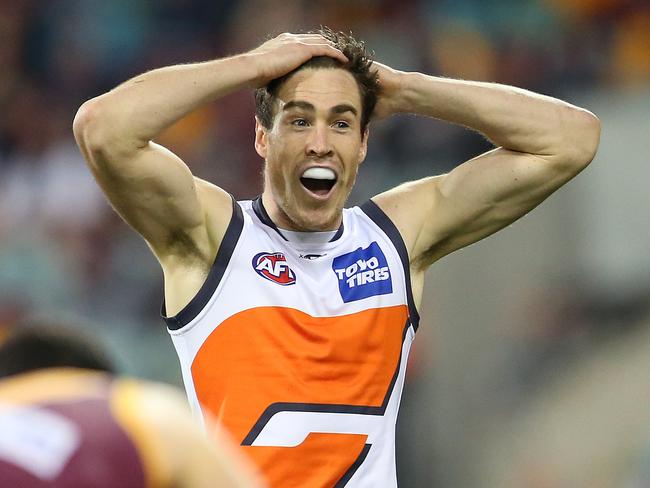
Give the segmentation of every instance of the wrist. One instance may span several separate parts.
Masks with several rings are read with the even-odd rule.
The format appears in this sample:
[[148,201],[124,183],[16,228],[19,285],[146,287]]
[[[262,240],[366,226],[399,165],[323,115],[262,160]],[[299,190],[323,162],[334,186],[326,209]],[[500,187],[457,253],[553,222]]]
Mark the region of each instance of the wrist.
[[382,119],[396,114],[403,113],[408,111],[407,105],[403,95],[404,85],[408,82],[407,75],[410,73],[395,70],[382,64],[376,63],[379,69],[379,89],[377,105],[375,109],[374,116],[378,119]]
[[248,89],[255,89],[264,85],[264,75],[260,66],[259,59],[259,54],[252,52],[240,54],[222,60],[228,63],[225,67],[226,71],[238,74],[237,78],[241,79],[241,88]]
[[404,113],[419,113],[422,104],[421,100],[422,96],[420,87],[427,76],[418,72],[400,72],[399,81],[399,94],[396,102],[399,112]]

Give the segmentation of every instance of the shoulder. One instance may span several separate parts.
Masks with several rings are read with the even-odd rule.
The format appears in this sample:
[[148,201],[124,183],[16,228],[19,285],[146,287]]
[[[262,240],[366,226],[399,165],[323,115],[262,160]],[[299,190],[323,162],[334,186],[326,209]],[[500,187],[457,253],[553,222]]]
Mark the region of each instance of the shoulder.
[[237,455],[226,448],[230,440],[225,438],[211,439],[191,414],[186,398],[180,390],[174,386],[153,382],[126,378],[116,381],[116,395],[122,397],[123,405],[122,416],[131,419],[126,421],[126,428],[136,443],[143,459],[151,486],[186,486],[194,488],[207,488],[216,486],[249,487],[256,486],[248,478],[248,468]]
[[185,397],[179,389],[173,386],[157,382],[128,378],[119,378],[114,381],[113,394],[113,409],[118,417],[129,422],[138,422],[152,430],[158,432],[165,429],[172,420],[192,418]]
[[[114,381],[111,409],[116,420],[128,435],[142,459],[149,478],[154,480],[153,486],[171,486],[171,480],[174,476],[172,467],[175,462],[169,455],[170,447],[179,441],[179,430],[187,427],[189,412],[181,393],[171,386],[128,378],[121,378]],[[178,426],[179,419],[187,424]]]
[[233,213],[233,197],[223,189],[207,181],[194,177],[197,195],[200,201],[203,214],[194,228],[186,229],[171,234],[165,244],[156,248],[155,252],[165,271],[178,266],[195,268],[199,262],[205,270],[209,268],[224,236]]
[[213,247],[217,247],[224,235],[233,213],[233,199],[232,195],[221,188],[205,180],[195,177],[195,182],[198,196],[201,202],[204,213],[204,224]]
[[372,197],[371,200],[386,216],[392,222],[399,232],[411,257],[415,256],[418,252],[417,247],[418,238],[425,222],[431,219],[437,201],[439,197],[439,188],[444,175],[440,175],[407,182]]

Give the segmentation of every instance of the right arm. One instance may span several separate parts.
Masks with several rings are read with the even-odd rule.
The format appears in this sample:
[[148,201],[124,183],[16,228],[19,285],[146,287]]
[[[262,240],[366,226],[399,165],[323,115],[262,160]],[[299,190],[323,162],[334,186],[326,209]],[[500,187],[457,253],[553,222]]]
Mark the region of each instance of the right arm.
[[[255,66],[246,55],[217,61],[161,68],[135,77],[109,92],[84,103],[77,113],[73,126],[76,139],[96,179],[119,214],[144,237],[159,257],[169,251],[173,243],[185,235],[193,241],[203,241],[207,238],[201,230],[205,223],[202,201],[196,182],[186,165],[173,153],[151,140],[176,121],[200,106],[245,86],[255,77]],[[223,219],[228,220],[229,197],[223,191]],[[199,250],[208,243],[199,242]]]
[[232,213],[231,198],[224,190],[195,178],[181,159],[152,140],[166,128],[195,109],[239,89],[260,86],[293,70],[312,57],[326,55],[345,60],[342,54],[320,36],[284,34],[247,53],[220,60],[160,68],[135,77],[107,93],[84,103],[76,115],[73,127],[76,140],[97,181],[115,209],[147,242],[159,260],[165,273],[166,289],[189,269],[200,269],[190,280],[174,288],[183,290],[179,296],[173,290],[171,304],[168,296],[168,313],[178,311],[199,288],[219,247]]
[[114,208],[146,241],[158,259],[164,271],[167,315],[175,315],[195,295],[205,279],[231,216],[231,199],[225,191],[194,178],[189,169],[174,153],[152,141],[164,129],[202,104],[234,90],[252,77],[251,63],[240,57],[197,64],[161,68],[136,77],[105,94],[84,103],[78,112],[73,125],[76,140],[95,178]]

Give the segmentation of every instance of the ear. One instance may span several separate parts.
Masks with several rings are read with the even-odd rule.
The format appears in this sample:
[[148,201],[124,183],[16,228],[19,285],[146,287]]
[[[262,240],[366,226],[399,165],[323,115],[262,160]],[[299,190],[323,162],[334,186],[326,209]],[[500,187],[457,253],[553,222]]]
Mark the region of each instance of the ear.
[[358,154],[358,164],[361,164],[365,159],[367,152],[367,146],[369,133],[369,129],[367,126],[362,136],[361,146],[360,146]]
[[257,154],[265,160],[267,156],[267,139],[268,135],[267,130],[263,125],[257,116],[255,118],[255,147]]

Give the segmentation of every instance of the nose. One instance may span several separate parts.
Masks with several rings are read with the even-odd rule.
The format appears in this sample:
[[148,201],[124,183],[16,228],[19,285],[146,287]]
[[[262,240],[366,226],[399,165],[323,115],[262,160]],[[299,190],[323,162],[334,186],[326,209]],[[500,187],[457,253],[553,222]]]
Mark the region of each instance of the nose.
[[306,147],[307,154],[312,157],[324,157],[330,155],[332,152],[329,135],[329,127],[325,124],[316,124],[310,132]]

